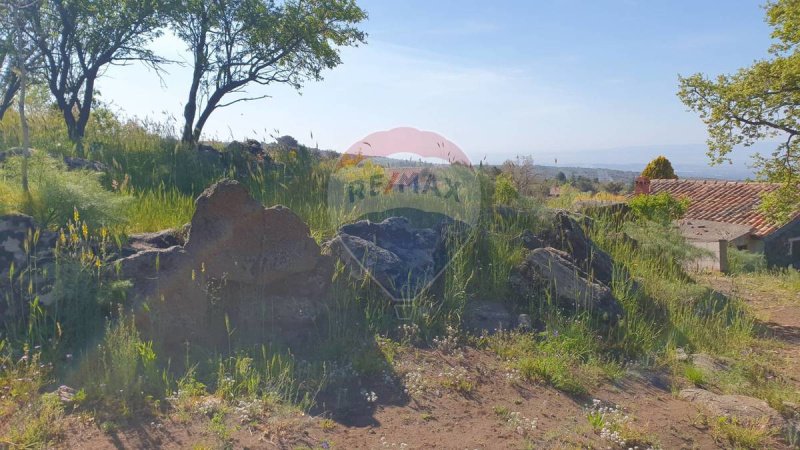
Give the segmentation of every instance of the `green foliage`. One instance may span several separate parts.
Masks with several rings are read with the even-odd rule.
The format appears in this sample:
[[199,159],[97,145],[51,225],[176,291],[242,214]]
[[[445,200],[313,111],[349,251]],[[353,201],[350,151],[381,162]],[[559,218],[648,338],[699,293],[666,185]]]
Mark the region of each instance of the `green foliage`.
[[60,421],[64,415],[64,409],[56,393],[49,393],[41,396],[30,403],[23,406],[13,418],[7,434],[0,439],[0,443],[16,448],[49,448],[52,442],[61,432],[62,425]]
[[65,4],[58,1],[47,1],[32,3],[25,11],[31,31],[31,39],[45,63],[41,65],[40,74],[49,88],[57,106],[61,112],[70,138],[75,143],[78,156],[83,156],[83,140],[92,109],[95,105],[95,81],[110,65],[138,59],[155,66],[162,60],[146,48],[150,41],[160,34],[162,23],[161,7],[173,5],[147,0],[136,0],[120,3],[109,0],[94,1],[75,1]]
[[494,197],[494,204],[510,204],[520,196],[516,188],[513,178],[508,174],[500,174],[495,178]]
[[[242,99],[223,104],[222,99],[227,95],[239,92],[248,84],[268,84],[283,83],[299,89],[306,80],[319,80],[323,70],[333,68],[341,63],[338,46],[356,46],[365,41],[365,34],[355,26],[366,19],[366,14],[354,1],[344,0],[267,2],[248,0],[224,2],[180,1],[171,13],[173,30],[182,39],[193,56],[193,76],[189,89],[189,101],[184,112],[183,142],[194,143],[198,141],[205,123],[213,111]],[[218,70],[222,66],[228,70]]]
[[730,274],[758,273],[766,270],[767,266],[765,256],[763,253],[759,253],[751,252],[730,247],[727,254]]
[[679,97],[686,106],[697,112],[706,125],[709,133],[708,154],[714,164],[729,160],[729,153],[737,146],[748,146],[758,141],[778,138],[782,141],[769,156],[757,156],[754,163],[762,179],[782,183],[785,187],[782,194],[770,195],[762,205],[762,210],[775,222],[785,221],[787,211],[797,211],[800,207],[800,144],[796,138],[800,131],[800,115],[798,111],[800,92],[796,87],[800,78],[800,36],[797,31],[800,27],[800,4],[795,0],[778,0],[767,4],[767,20],[774,29],[772,36],[779,40],[770,48],[771,58],[757,61],[752,65],[730,75],[720,75],[715,78],[710,78],[700,73],[680,78]]
[[648,164],[641,174],[641,176],[651,179],[676,179],[678,178],[673,169],[671,162],[665,156],[659,156]]
[[68,222],[76,209],[89,227],[96,228],[120,224],[123,219],[122,211],[129,199],[125,197],[106,190],[101,183],[101,174],[83,171],[67,171],[63,163],[40,151],[35,151],[29,159],[30,198],[20,193],[20,184],[22,157],[12,157],[0,167],[0,191],[6,191],[10,193],[9,203],[5,203],[4,208],[8,210],[15,210],[32,216],[40,226],[52,228]]
[[677,219],[681,218],[686,212],[689,205],[688,199],[677,199],[665,192],[646,195],[638,195],[629,200],[628,204],[635,215],[641,220],[647,220],[666,225]]
[[87,395],[90,401],[99,402],[126,418],[138,409],[146,406],[147,397],[162,395],[165,390],[164,380],[156,366],[156,356],[151,343],[142,340],[135,326],[133,317],[121,314],[115,323],[109,321],[106,326],[103,342],[98,346],[96,355],[88,360],[87,374],[91,374]]
[[701,369],[691,365],[687,365],[684,369],[684,375],[688,381],[692,383],[695,387],[704,387],[708,385],[708,380],[705,372]]

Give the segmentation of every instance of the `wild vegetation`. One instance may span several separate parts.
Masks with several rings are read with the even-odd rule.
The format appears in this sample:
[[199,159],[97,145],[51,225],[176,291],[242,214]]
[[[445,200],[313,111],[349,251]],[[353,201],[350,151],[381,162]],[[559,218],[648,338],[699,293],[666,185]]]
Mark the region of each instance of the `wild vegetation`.
[[[100,174],[83,170],[67,171],[60,158],[73,152],[52,108],[37,107],[31,140],[39,146],[30,157],[30,197],[20,192],[18,156],[7,156],[0,171],[3,211],[30,213],[43,228],[60,232],[62,242],[57,249],[51,307],[41,305],[34,286],[38,279],[35,259],[26,267],[14,267],[9,275],[13,284],[23,288],[3,293],[6,305],[29,305],[24,322],[5,324],[2,333],[4,408],[4,443],[40,447],[64,437],[47,425],[73,415],[90,415],[110,432],[140,418],[176,413],[187,420],[205,410],[219,442],[230,442],[232,416],[256,420],[265,411],[317,411],[317,398],[377,376],[399,377],[408,389],[430,390],[430,380],[416,380],[400,366],[401,357],[414,349],[447,351],[465,346],[491,351],[519,383],[544,384],[581,399],[605,383],[628,377],[632,367],[670,373],[673,389],[697,385],[763,398],[776,409],[792,414],[786,405],[799,401],[797,392],[780,376],[762,377],[777,362],[757,350],[774,344],[760,338],[759,325],[739,299],[722,297],[685,275],[681,264],[694,253],[668,225],[670,218],[680,214],[682,203],[660,198],[633,206],[634,216],[597,216],[586,230],[594,241],[612,255],[616,268],[612,289],[625,308],[625,319],[611,326],[587,311],[575,316],[547,299],[510,306],[535,318],[536,333],[510,332],[475,337],[464,329],[462,319],[471,302],[481,299],[509,303],[514,298],[507,288],[510,271],[525,257],[518,240],[524,231],[544,232],[552,213],[547,206],[519,193],[511,176],[495,176],[492,168],[476,168],[482,192],[479,223],[458,245],[462,247],[444,273],[444,290],[438,295],[424,295],[415,300],[410,321],[400,321],[380,293],[348,277],[340,266],[334,281],[335,301],[318,336],[325,344],[312,350],[276,348],[266,344],[258,348],[230,348],[228,352],[177,364],[160,356],[158,344],[142,340],[127,309],[125,292],[131,284],[115,277],[102,252],[124,243],[128,234],[180,226],[191,218],[194,195],[219,177],[237,177],[263,205],[287,204],[305,220],[318,242],[329,238],[336,231],[326,207],[326,187],[336,161],[304,146],[271,146],[272,165],[245,172],[238,171],[235,145],[223,150],[224,158],[209,163],[198,152],[184,152],[165,127],[121,121],[109,113],[97,114],[87,126],[88,153],[108,168]],[[680,352],[715,354],[729,359],[734,370],[724,376],[706,373],[675,356]],[[479,381],[457,371],[443,375],[439,386],[469,396]],[[0,125],[5,148],[16,147],[17,116],[10,111]],[[45,394],[61,384],[74,390],[66,404],[57,400],[58,393]],[[506,217],[494,211],[502,203],[527,213]],[[738,430],[733,423],[719,423],[719,432],[730,438]],[[775,433],[757,437],[763,443]],[[36,235],[31,235],[29,245],[36,246]],[[781,275],[791,284],[794,275]]]
[[[670,225],[688,205],[665,194],[632,199],[622,211],[588,210],[573,223],[611,258],[610,293],[625,313],[612,318],[580,305],[563,305],[550,289],[526,298],[513,291],[508,280],[529,255],[524,239],[553,232],[556,209],[578,210],[586,205],[623,201],[626,185],[563,175],[552,183],[537,180],[532,160],[523,158],[499,166],[463,166],[479,188],[464,201],[476,210],[475,224],[443,241],[449,261],[436,285],[414,297],[401,318],[381,290],[337,261],[325,313],[316,324],[311,342],[290,347],[270,340],[248,345],[235,340],[237,331],[225,315],[227,349],[188,348],[178,357],[144,333],[130,297],[136,285],[122,275],[115,260],[135,233],[172,229],[178,234],[195,213],[195,197],[221,179],[237,179],[262,206],[285,205],[303,219],[317,244],[334,237],[342,223],[356,219],[327,202],[334,172],[368,184],[379,168],[305,146],[290,137],[252,136],[259,141],[273,141],[255,156],[244,143],[201,142],[203,125],[212,111],[250,98],[234,96],[248,84],[286,83],[297,88],[340,63],[338,48],[362,43],[366,36],[357,27],[367,16],[352,0],[297,2],[183,2],[164,4],[149,2],[74,2],[3,3],[0,65],[0,214],[24,214],[36,221],[21,243],[25,262],[1,267],[0,330],[0,445],[15,448],[43,448],[86,444],[77,430],[98,430],[114,439],[132,429],[157,430],[168,422],[170,435],[202,427],[194,447],[232,448],[242,435],[257,435],[283,446],[332,447],[327,436],[384,406],[422,405],[408,421],[437,422],[431,401],[491,404],[491,419],[510,431],[515,445],[594,445],[659,448],[659,436],[618,405],[605,404],[594,395],[631,382],[660,387],[673,401],[685,387],[762,400],[780,416],[750,422],[711,413],[692,418],[719,445],[746,448],[798,445],[797,428],[775,426],[768,419],[797,420],[800,392],[774,333],[735,291],[724,294],[684,272],[685,263],[700,255]],[[159,67],[166,62],[145,47],[167,22],[192,51],[193,76],[181,123],[130,120],[109,109],[94,93],[94,82],[108,65],[135,60]],[[513,409],[535,397],[534,391],[556,402],[565,398],[580,408],[583,440],[571,441],[540,431],[547,419]],[[734,252],[734,280],[793,302],[799,289],[796,271],[769,271],[761,261]],[[515,329],[473,330],[466,322],[474,306],[501,305],[521,318]],[[713,128],[722,158],[732,140],[746,141],[766,132],[745,126],[744,137],[730,138],[728,121]],[[791,45],[791,30],[781,3],[771,6],[770,18]],[[792,182],[791,130],[785,167],[775,175]],[[690,104],[699,88],[687,85],[683,95]],[[39,248],[52,245],[52,252],[40,259]],[[396,446],[383,438],[381,446]]]

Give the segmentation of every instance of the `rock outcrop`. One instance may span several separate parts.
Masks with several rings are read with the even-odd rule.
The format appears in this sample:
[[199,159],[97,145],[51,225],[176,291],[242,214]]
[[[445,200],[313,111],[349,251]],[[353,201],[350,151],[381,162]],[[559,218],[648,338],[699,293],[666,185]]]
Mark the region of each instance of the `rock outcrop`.
[[508,331],[514,329],[514,322],[512,314],[504,304],[496,302],[474,301],[468,302],[464,315],[463,322],[466,329],[476,334],[480,334],[484,332],[491,334],[502,331]]
[[786,423],[782,416],[764,401],[756,398],[740,395],[726,395],[716,394],[703,389],[693,388],[680,390],[679,397],[696,405],[713,416],[733,418],[747,424],[758,424],[765,420],[769,427],[783,427]]
[[412,298],[430,285],[444,265],[443,256],[445,252],[442,239],[443,231],[426,228],[414,228],[405,217],[391,217],[379,222],[364,220],[342,226],[335,237],[324,245],[329,252],[345,263],[352,277],[359,279],[370,276],[396,300]]
[[610,285],[612,281],[614,268],[612,259],[609,254],[598,247],[585,233],[580,223],[566,211],[557,211],[550,229],[538,236],[528,232],[522,236],[522,242],[525,247],[531,250],[544,247],[551,247],[568,253],[571,260],[585,272],[603,284]]
[[322,311],[332,272],[331,259],[321,254],[305,223],[289,209],[282,206],[266,208],[250,196],[244,186],[234,181],[221,181],[199,195],[186,244],[162,247],[176,237],[174,232],[150,236],[138,242],[155,242],[153,246],[118,261],[122,277],[134,282],[133,298],[141,331],[161,342],[168,350],[179,351],[186,342],[210,349],[226,349],[230,339],[244,343],[278,339],[291,343],[302,339],[311,330],[315,317]]
[[[16,300],[22,297],[19,291],[21,284],[10,282],[10,272],[13,266],[16,278],[22,271],[26,271],[26,280],[35,280],[34,285],[49,288],[44,281],[48,271],[42,270],[53,261],[53,250],[58,234],[49,231],[40,229],[32,217],[20,214],[0,215],[0,322],[7,320],[16,320],[27,315],[27,304],[19,304]],[[30,264],[40,270],[29,270]],[[44,294],[46,290],[42,289],[38,294]]]
[[556,303],[565,308],[590,312],[596,314],[613,323],[625,312],[614,297],[609,287],[594,280],[571,260],[571,254],[549,247],[532,250],[521,264],[512,271],[509,280],[513,291],[523,298],[543,300],[549,296]]

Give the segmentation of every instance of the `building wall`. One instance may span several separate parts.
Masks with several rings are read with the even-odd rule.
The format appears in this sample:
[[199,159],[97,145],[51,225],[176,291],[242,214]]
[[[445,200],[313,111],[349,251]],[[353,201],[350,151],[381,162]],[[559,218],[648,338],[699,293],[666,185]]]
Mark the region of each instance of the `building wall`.
[[764,251],[768,266],[785,267],[791,266],[800,270],[800,216],[780,229],[768,236],[764,240]]
[[711,255],[698,258],[687,263],[687,270],[697,272],[711,271],[728,272],[728,264],[727,251],[729,242],[725,240],[715,241],[708,241],[688,240],[688,243],[698,248],[708,251]]

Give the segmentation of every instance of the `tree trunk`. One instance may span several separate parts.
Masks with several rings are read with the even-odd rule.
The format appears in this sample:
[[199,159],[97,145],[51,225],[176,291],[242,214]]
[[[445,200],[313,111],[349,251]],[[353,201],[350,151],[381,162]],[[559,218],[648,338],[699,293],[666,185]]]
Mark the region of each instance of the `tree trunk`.
[[20,6],[16,6],[17,44],[16,54],[19,85],[19,95],[17,100],[19,116],[22,134],[22,146],[24,150],[21,171],[21,182],[23,191],[29,200],[30,194],[28,179],[28,164],[30,144],[30,135],[25,108],[26,98],[27,76],[25,64],[27,59],[24,54],[25,48],[23,37],[24,27]]
[[194,123],[197,111],[197,98],[202,77],[206,68],[206,40],[207,28],[206,23],[207,19],[204,15],[201,19],[203,23],[199,38],[194,51],[194,67],[188,100],[184,110],[184,124],[182,136],[182,142],[195,145],[199,140],[199,131],[196,135]]

